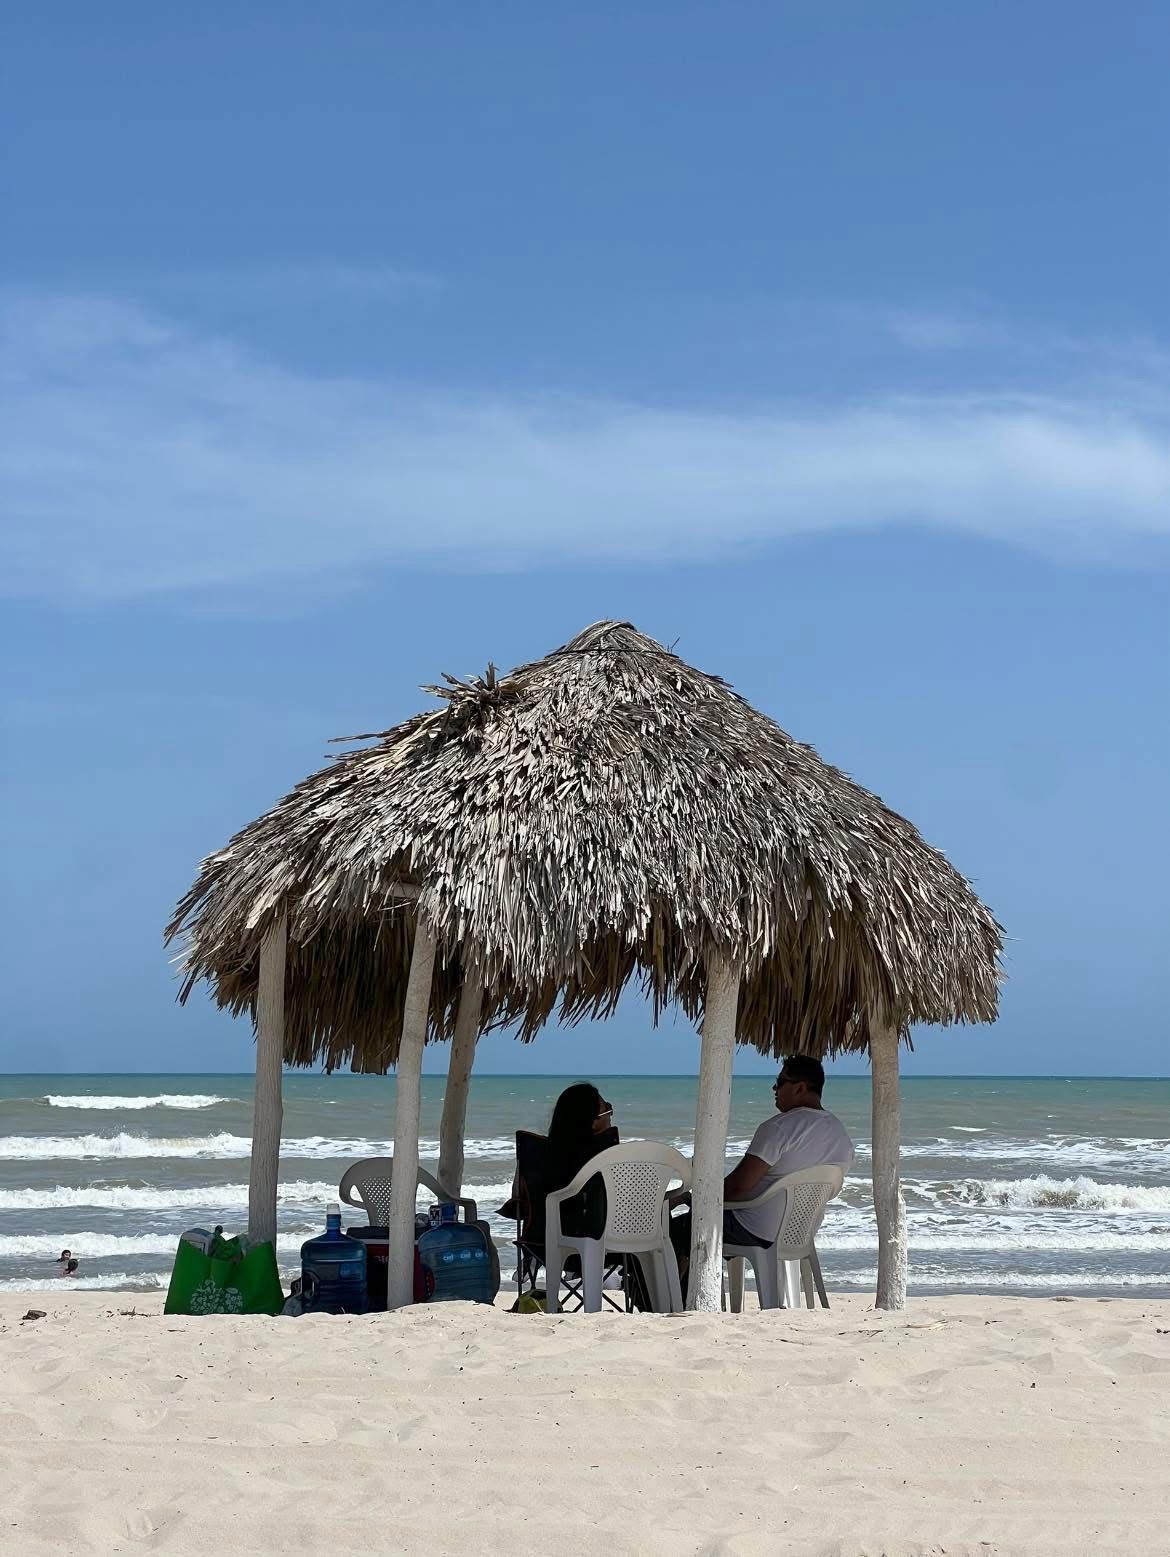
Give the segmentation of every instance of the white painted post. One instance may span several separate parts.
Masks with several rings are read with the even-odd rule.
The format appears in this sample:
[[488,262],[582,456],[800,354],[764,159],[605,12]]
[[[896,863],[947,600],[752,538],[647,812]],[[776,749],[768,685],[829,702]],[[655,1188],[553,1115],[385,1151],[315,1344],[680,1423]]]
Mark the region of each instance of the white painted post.
[[404,1006],[403,1024],[396,1075],[396,1096],[392,1175],[388,1237],[389,1268],[388,1272],[387,1309],[393,1309],[408,1305],[413,1301],[414,1223],[419,1152],[419,1131],[422,1061],[428,1021],[435,948],[434,940],[420,912],[417,916],[415,936]]
[[466,969],[451,1047],[440,1128],[439,1183],[457,1197],[461,1194],[464,1166],[464,1148],[467,1105],[471,1075],[475,1057],[483,999],[483,984],[475,964],[468,962]]
[[740,983],[740,973],[715,952],[708,955],[692,1178],[692,1224],[687,1307],[696,1310],[718,1311],[721,1305],[723,1184],[726,1172],[726,1145]]
[[280,1143],[282,1124],[282,1085],[287,927],[285,914],[276,918],[261,942],[256,1020],[256,1050],[253,1128],[249,1178],[248,1233],[250,1242],[275,1242]]
[[899,1311],[906,1306],[907,1256],[904,1206],[900,1178],[899,1030],[884,1019],[871,1020],[871,1066],[872,1108],[871,1123],[873,1194],[878,1231],[878,1260],[876,1308]]

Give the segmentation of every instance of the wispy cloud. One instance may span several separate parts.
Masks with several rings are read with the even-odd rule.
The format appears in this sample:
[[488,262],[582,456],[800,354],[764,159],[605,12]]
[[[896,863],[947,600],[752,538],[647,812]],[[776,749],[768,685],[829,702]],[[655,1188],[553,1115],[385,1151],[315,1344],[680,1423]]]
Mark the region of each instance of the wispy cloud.
[[1140,392],[947,395],[816,406],[772,405],[731,413],[591,400],[424,393],[382,382],[312,376],[264,360],[240,345],[102,299],[21,298],[0,308],[4,334],[0,466],[5,492],[3,575],[8,591],[59,598],[125,597],[172,590],[217,590],[295,576],[324,583],[397,562],[506,568],[596,560],[701,559],[730,555],[800,533],[910,523],[993,538],[1067,557],[1123,560],[1170,545],[1170,424],[1165,383],[1142,378]]

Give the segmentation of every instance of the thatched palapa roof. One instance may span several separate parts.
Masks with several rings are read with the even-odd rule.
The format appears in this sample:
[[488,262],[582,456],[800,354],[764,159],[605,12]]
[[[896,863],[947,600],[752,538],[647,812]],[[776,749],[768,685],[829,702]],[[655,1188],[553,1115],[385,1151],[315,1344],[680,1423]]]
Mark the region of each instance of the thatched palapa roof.
[[900,816],[751,706],[718,677],[700,672],[626,623],[600,622],[532,665],[432,688],[444,703],[338,756],[208,858],[166,932],[186,938],[184,1000],[197,980],[207,980],[218,1003],[237,1012],[255,1008],[260,941],[274,914],[288,911],[286,1060],[382,1071],[396,1056],[416,906],[400,894],[412,890],[438,941],[430,1035],[450,1035],[468,948],[475,948],[487,984],[483,1026],[515,1021],[529,1038],[559,1006],[562,1019],[608,1013],[631,978],[651,994],[655,1018],[673,1001],[694,1020],[702,1011],[705,951],[712,944],[743,968],[738,1039],[768,1053],[866,1048],[871,1010],[880,1008],[902,1029],[915,1022],[993,1021],[997,1010],[1002,930],[964,878]]

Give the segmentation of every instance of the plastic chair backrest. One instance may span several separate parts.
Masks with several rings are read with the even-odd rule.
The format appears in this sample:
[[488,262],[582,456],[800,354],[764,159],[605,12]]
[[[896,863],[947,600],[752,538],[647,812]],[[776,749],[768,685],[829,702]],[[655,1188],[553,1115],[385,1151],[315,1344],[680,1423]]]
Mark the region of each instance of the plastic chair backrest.
[[[351,1165],[345,1172],[339,1185],[339,1198],[344,1204],[364,1209],[371,1226],[383,1226],[389,1223],[390,1202],[393,1167],[393,1157],[378,1157],[363,1160]],[[458,1199],[446,1191],[434,1176],[420,1166],[417,1173],[417,1184],[431,1193],[440,1201],[449,1201]],[[466,1207],[474,1202],[458,1201]],[[475,1220],[474,1209],[468,1220]]]
[[661,1142],[625,1142],[608,1148],[589,1161],[579,1178],[588,1173],[601,1175],[606,1193],[606,1220],[603,1240],[609,1248],[644,1240],[651,1246],[662,1238],[664,1204],[668,1187],[675,1180],[680,1180],[682,1189],[690,1186],[691,1161],[673,1148]]
[[777,1248],[803,1249],[813,1242],[828,1204],[842,1189],[845,1169],[840,1165],[826,1164],[795,1172],[780,1179],[752,1204],[784,1194],[785,1206],[776,1242]]

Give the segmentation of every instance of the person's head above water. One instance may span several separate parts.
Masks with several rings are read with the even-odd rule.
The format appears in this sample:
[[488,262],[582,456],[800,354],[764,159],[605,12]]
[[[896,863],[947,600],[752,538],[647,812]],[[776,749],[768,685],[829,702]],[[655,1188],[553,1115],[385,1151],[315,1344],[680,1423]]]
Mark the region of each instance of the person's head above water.
[[550,1143],[562,1148],[585,1141],[593,1134],[609,1128],[612,1115],[611,1105],[605,1101],[597,1087],[590,1083],[578,1082],[565,1089],[556,1100],[547,1135]]
[[820,1108],[825,1079],[824,1069],[820,1061],[808,1055],[794,1055],[784,1059],[781,1069],[773,1088],[776,1107],[782,1114],[799,1107]]

